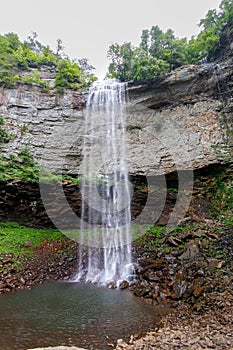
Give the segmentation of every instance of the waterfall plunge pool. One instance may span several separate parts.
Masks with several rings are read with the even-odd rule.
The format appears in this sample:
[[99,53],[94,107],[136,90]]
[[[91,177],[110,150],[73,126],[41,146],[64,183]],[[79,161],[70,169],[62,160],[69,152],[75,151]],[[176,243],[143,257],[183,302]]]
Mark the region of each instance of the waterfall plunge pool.
[[82,347],[89,349],[110,349],[109,343],[116,343],[117,338],[126,338],[132,334],[140,333],[148,330],[159,322],[161,316],[167,313],[169,309],[148,305],[139,298],[135,297],[132,293],[126,290],[110,290],[105,287],[99,287],[93,284],[61,282],[49,283],[38,286],[29,291],[22,291],[6,295],[0,296],[0,350],[24,350],[30,348],[64,345],[70,345]]

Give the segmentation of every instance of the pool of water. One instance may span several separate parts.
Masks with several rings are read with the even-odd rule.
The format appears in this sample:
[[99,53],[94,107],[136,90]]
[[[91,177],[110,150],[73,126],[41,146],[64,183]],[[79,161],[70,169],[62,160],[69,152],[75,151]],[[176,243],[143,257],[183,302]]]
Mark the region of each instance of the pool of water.
[[143,330],[149,330],[152,325],[158,322],[163,314],[166,313],[166,309],[154,307],[137,298],[130,291],[112,290],[91,284],[57,282],[45,284],[34,288],[30,291],[25,291],[0,296],[0,350],[23,350],[36,347],[43,346],[69,345],[78,346],[90,349],[110,349],[108,343],[115,343],[118,338],[126,337],[132,334],[139,333]]

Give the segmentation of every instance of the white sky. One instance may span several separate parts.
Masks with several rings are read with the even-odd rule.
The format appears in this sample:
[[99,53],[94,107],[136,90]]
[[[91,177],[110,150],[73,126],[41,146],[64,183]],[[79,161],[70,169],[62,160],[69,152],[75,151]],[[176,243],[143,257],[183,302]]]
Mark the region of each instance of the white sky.
[[107,53],[108,48],[111,44],[116,42],[120,43],[131,41],[134,45],[138,45],[140,38],[142,29],[150,29],[152,25],[158,25],[161,29],[166,30],[170,28],[174,30],[177,37],[190,37],[197,34],[199,30],[198,24],[200,19],[204,17],[209,9],[217,8],[221,1],[217,0],[116,0],[67,0],[63,1],[57,0],[0,0],[0,9],[1,13],[0,28],[0,34],[5,34],[9,32],[14,32],[18,34],[21,40],[26,39],[33,31],[37,32],[39,41],[55,50],[57,38],[61,38],[65,47],[65,51],[71,58],[81,58],[85,57],[89,59],[91,64],[96,67],[95,73],[100,77],[104,77],[108,66]]

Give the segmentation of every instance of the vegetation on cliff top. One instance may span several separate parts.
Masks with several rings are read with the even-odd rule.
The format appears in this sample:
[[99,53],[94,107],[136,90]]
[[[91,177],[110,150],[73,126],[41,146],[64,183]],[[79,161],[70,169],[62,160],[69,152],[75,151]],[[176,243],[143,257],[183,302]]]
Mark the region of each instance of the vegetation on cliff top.
[[[37,39],[37,34],[33,33],[28,39],[27,41],[21,42],[16,34],[12,33],[9,33],[4,35],[0,35],[0,84],[8,87],[21,82],[30,84],[35,83],[47,90],[50,86],[46,80],[41,79],[41,71],[42,67],[55,74],[55,88],[58,93],[63,93],[67,89],[77,89],[89,86],[96,78],[92,73],[93,67],[89,64],[87,59],[81,59],[77,62],[69,59],[67,55],[63,51],[62,41],[58,39],[57,43],[57,52],[55,53],[47,46],[42,45]],[[28,71],[27,75],[22,73]]]
[[179,39],[175,37],[173,30],[169,29],[165,33],[157,26],[153,26],[150,30],[146,29],[142,31],[141,37],[141,41],[138,47],[134,47],[131,42],[126,42],[122,44],[115,43],[110,46],[108,52],[108,56],[111,62],[108,71],[108,77],[117,78],[122,81],[139,80],[149,81],[164,77],[166,73],[183,65],[197,63],[198,61],[205,62],[212,58],[220,43],[221,38],[227,25],[233,21],[233,0],[222,0],[219,10],[209,10],[205,18],[200,21],[199,25],[202,30],[196,38],[192,37],[189,41],[185,38]]

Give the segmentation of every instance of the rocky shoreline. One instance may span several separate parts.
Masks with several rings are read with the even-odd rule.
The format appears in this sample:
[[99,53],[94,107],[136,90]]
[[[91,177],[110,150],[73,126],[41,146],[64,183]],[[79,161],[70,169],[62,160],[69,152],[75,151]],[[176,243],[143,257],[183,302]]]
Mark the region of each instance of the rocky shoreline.
[[152,349],[167,350],[179,349],[198,350],[206,349],[229,350],[233,350],[233,326],[232,317],[233,313],[232,298],[231,301],[231,306],[226,306],[223,308],[214,307],[202,313],[193,312],[193,310],[184,306],[180,307],[173,313],[163,319],[160,327],[152,332],[147,333],[143,338],[136,339],[132,336],[130,341],[128,344],[121,339],[119,339],[115,350],[148,350]]
[[[137,297],[144,299],[146,303],[154,305],[164,305],[172,308],[172,313],[164,317],[159,327],[146,335],[131,334],[130,341],[118,340],[117,344],[110,346],[116,350],[181,349],[233,349],[233,266],[232,215],[227,215],[213,219],[210,215],[210,192],[219,185],[219,179],[209,175],[195,180],[192,200],[185,220],[171,232],[165,233],[162,220],[166,222],[165,217],[170,206],[166,208],[158,226],[151,229],[142,237],[137,239],[133,245],[133,253],[137,277],[136,281],[130,283],[129,288]],[[29,241],[27,249],[31,253],[24,258],[7,254],[0,255],[0,294],[7,292],[29,288],[49,280],[62,280],[70,278],[76,269],[77,259],[77,244],[66,238],[52,242],[45,241],[35,248],[31,247]],[[231,186],[232,180],[232,168],[229,166],[228,172],[220,174],[225,186]],[[217,200],[215,210],[219,210],[224,204],[224,200],[229,201],[228,192],[224,194],[221,187],[221,196]],[[172,191],[169,198],[172,204]]]
[[[165,350],[180,349],[199,350],[204,349],[233,350],[233,265],[232,258],[233,254],[232,233],[232,227],[227,228],[219,222],[210,220],[179,235],[179,242],[174,232],[166,239],[172,248],[172,252],[168,254],[155,254],[144,251],[139,259],[138,272],[138,281],[130,287],[134,294],[145,299],[150,304],[156,305],[161,304],[172,306],[173,311],[162,319],[160,326],[139,339],[133,335],[128,343],[121,339],[117,342],[116,350],[141,350],[158,349]],[[181,245],[184,240],[185,244]]]
[[[232,257],[233,253],[232,234],[232,229],[226,227],[221,223],[213,220],[209,220],[205,223],[194,225],[188,229],[182,226],[177,233],[172,233],[166,238],[167,244],[170,249],[170,253],[157,253],[146,248],[146,243],[138,250],[137,282],[133,283],[130,288],[136,296],[145,298],[150,304],[157,305],[162,303],[177,307],[181,301],[192,305],[193,309],[198,311],[206,307],[211,307],[213,303],[217,302],[218,295],[229,290],[233,292],[232,284],[233,280],[232,276],[233,268]],[[165,237],[157,238],[157,245],[161,244]],[[153,240],[153,235],[148,237],[150,245]],[[209,296],[212,293],[216,294],[213,301]]]
[[[209,220],[184,230],[179,232],[179,240],[173,231],[166,239],[172,250],[168,253],[156,253],[149,250],[146,240],[143,245],[134,246],[134,254],[138,256],[137,273],[137,281],[130,284],[129,289],[138,297],[142,297],[148,304],[169,306],[174,309],[168,316],[164,316],[159,327],[143,336],[133,333],[128,344],[124,339],[119,339],[115,349],[119,350],[174,349],[188,349],[192,350],[207,349],[233,349],[233,276],[233,270],[232,255],[233,251],[232,238],[232,229],[217,221]],[[8,254],[1,258],[0,268],[3,269],[0,293],[9,292],[32,287],[49,280],[67,279],[74,273],[76,266],[76,245],[67,239],[63,242],[45,242],[36,248],[34,259],[24,260],[24,268],[21,272],[15,266],[16,258]],[[164,237],[155,237],[160,245]],[[207,255],[211,251],[216,257]],[[149,236],[147,240],[153,241],[153,237]]]
[[30,289],[34,286],[50,280],[64,280],[69,279],[76,270],[77,254],[77,247],[75,243],[67,239],[67,240],[51,242],[44,242],[35,248],[28,247],[28,249],[31,253],[31,255],[21,257],[13,256],[13,254],[0,254],[0,273],[1,277],[0,282],[0,294],[2,294],[25,289]]

